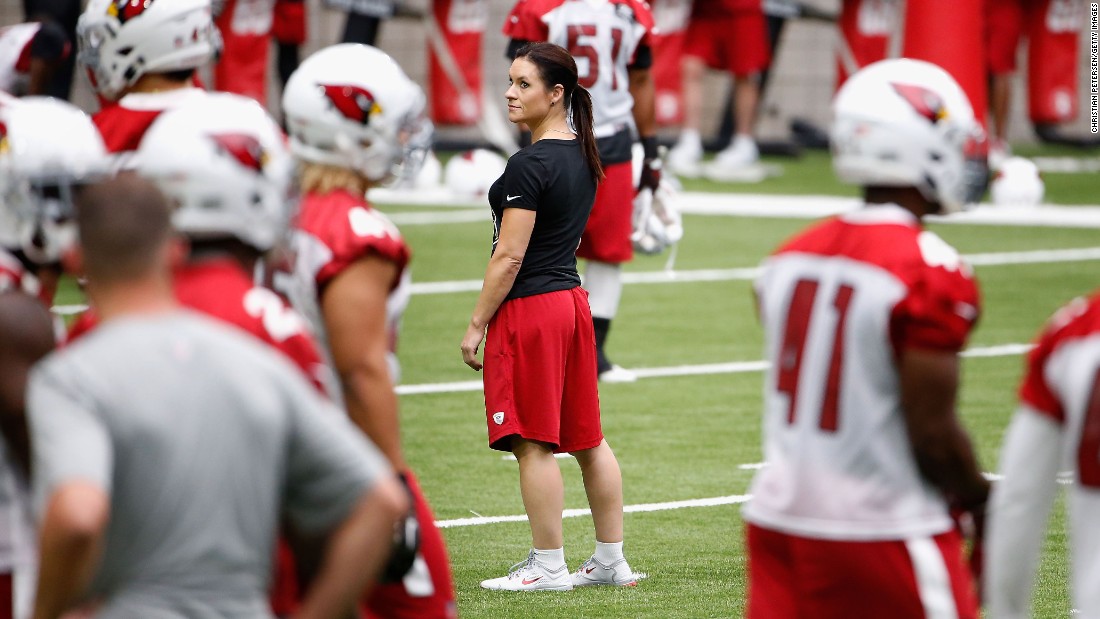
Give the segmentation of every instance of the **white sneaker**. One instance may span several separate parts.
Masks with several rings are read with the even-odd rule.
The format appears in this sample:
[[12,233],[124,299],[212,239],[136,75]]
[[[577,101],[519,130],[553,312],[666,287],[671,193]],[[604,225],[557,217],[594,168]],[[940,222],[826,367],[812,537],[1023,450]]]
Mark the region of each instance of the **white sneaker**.
[[598,377],[600,381],[611,383],[628,383],[637,381],[637,374],[614,363],[609,369],[599,373]]
[[527,559],[516,564],[511,567],[507,576],[481,581],[481,588],[492,590],[513,591],[536,591],[540,590],[559,591],[573,590],[573,583],[567,568],[564,564],[555,570],[550,570],[536,559],[533,550]]
[[714,165],[726,168],[743,168],[759,162],[759,152],[755,141],[747,135],[736,135],[728,147],[719,152],[715,157]]
[[698,137],[690,138],[685,133],[668,153],[667,162],[668,169],[676,175],[691,178],[696,178],[702,173],[700,164],[703,154],[702,142]]
[[610,566],[605,565],[592,556],[571,576],[573,587],[600,585],[629,586],[636,586],[638,577],[630,568],[625,558],[620,559]]

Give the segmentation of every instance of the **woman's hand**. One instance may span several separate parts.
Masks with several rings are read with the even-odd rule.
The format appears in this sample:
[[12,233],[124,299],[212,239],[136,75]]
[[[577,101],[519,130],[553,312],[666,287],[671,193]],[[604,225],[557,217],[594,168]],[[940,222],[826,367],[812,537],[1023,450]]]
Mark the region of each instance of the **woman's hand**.
[[483,368],[483,364],[478,360],[477,355],[478,350],[485,337],[485,330],[484,326],[478,326],[471,322],[462,341],[460,348],[463,356],[463,361],[475,371],[479,371]]

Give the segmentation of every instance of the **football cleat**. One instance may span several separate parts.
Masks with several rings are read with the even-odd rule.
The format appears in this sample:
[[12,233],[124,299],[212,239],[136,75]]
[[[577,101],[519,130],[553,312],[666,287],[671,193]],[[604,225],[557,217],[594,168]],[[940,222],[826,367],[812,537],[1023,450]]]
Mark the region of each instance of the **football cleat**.
[[630,568],[625,558],[620,559],[611,565],[605,565],[592,556],[575,572],[571,576],[573,587],[602,585],[625,586],[636,586],[638,577]]
[[598,377],[600,381],[611,383],[629,383],[637,381],[637,374],[616,364],[612,364],[610,368],[599,373]]
[[507,591],[567,591],[573,589],[573,581],[565,564],[553,570],[549,569],[537,559],[532,549],[527,559],[512,566],[506,576],[482,581],[480,586],[485,589]]

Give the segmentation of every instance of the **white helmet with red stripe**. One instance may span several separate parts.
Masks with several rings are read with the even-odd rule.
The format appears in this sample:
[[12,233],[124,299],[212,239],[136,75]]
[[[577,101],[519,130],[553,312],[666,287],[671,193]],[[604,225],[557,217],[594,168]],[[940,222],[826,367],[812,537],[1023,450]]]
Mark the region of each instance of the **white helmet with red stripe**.
[[162,114],[146,133],[139,146],[136,172],[154,182],[176,207],[173,217],[175,228],[193,240],[217,240],[234,238],[260,251],[271,249],[285,232],[290,217],[292,162],[285,138],[276,123],[258,103],[251,99],[226,93],[215,93]]
[[146,73],[163,73],[197,68],[213,60],[221,46],[220,34],[214,25],[210,0],[90,0],[77,24],[78,58],[86,67],[94,89],[106,99],[114,100]]
[[834,99],[831,138],[834,168],[841,181],[864,186],[917,187],[929,202],[938,203],[944,212],[953,212],[977,201],[984,191],[988,178],[985,135],[975,117],[968,98],[956,81],[943,69],[928,62],[909,59],[893,59],[873,63],[853,75],[842,87]]
[[98,131],[87,114],[67,102],[46,97],[28,97],[0,103],[0,246],[23,253],[32,263],[55,263],[75,239],[73,191],[78,184],[102,178],[108,170],[106,150]]
[[433,126],[425,115],[425,96],[421,88],[409,78],[392,58],[377,48],[358,44],[339,44],[321,50],[306,59],[292,75],[287,84],[282,101],[293,153],[304,161],[338,166],[354,170],[374,182],[383,182],[396,177],[409,178],[415,176],[430,145]]

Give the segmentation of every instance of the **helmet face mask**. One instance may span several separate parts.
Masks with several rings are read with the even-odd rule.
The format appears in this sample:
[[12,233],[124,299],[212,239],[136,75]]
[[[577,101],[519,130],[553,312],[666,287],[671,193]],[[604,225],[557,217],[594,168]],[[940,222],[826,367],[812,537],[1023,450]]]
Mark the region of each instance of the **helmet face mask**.
[[190,104],[162,114],[147,132],[138,149],[137,172],[155,183],[176,208],[172,219],[176,229],[194,241],[237,240],[261,253],[269,250],[284,237],[294,202],[291,192],[292,161],[281,131],[262,107],[253,100],[220,92],[207,96]]
[[425,115],[425,97],[421,88],[407,77],[394,60],[380,50],[366,45],[340,44],[319,51],[305,60],[291,77],[284,92],[283,105],[293,153],[301,160],[351,169],[375,184],[415,177],[430,146],[433,127]]
[[30,261],[39,264],[56,263],[76,239],[73,198],[77,186],[100,179],[108,174],[106,151],[96,128],[88,116],[68,103],[44,97],[29,97],[9,105],[0,106],[0,244],[9,250],[20,252]]
[[950,75],[931,63],[907,59],[896,59],[874,63],[853,75],[838,92],[833,104],[834,122],[830,132],[834,168],[841,181],[867,187],[916,187],[928,202],[939,206],[941,213],[955,212],[976,201],[984,191],[988,172],[985,164],[986,140],[965,94]]

